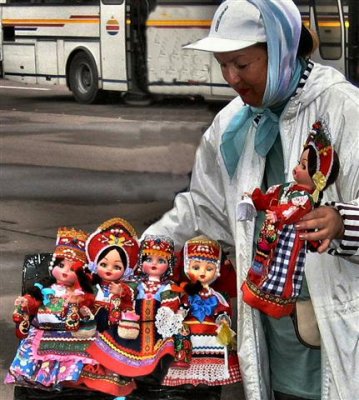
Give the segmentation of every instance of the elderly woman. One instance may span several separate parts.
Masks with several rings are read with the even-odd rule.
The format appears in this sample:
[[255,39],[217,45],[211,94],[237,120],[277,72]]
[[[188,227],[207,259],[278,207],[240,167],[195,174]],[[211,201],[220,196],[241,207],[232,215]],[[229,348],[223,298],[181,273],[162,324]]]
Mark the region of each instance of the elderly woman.
[[239,95],[215,117],[214,122],[204,135],[197,153],[189,192],[177,195],[174,208],[145,232],[167,234],[179,245],[197,234],[204,234],[235,248],[236,254],[238,289],[242,285],[252,261],[255,225],[260,226],[260,222],[240,221],[237,212],[237,206],[244,192],[252,191],[255,187],[267,188],[271,185],[285,182],[290,176],[292,167],[299,158],[309,129],[317,119],[324,121],[331,136],[331,140],[341,160],[341,171],[337,180],[324,194],[323,205],[307,214],[296,226],[303,240],[320,241],[318,252],[308,254],[305,271],[307,284],[300,296],[311,297],[320,332],[321,350],[306,347],[298,340],[290,317],[274,319],[264,315],[243,303],[240,290],[238,294],[238,349],[245,390],[248,400],[270,399],[273,391],[276,399],[353,399],[359,391],[359,352],[358,339],[359,291],[358,241],[359,141],[359,90],[352,85],[336,70],[313,62],[307,58],[313,44],[311,37],[302,25],[299,11],[291,0],[227,0],[220,5],[214,17],[208,37],[186,47],[212,52],[220,64],[224,78]]

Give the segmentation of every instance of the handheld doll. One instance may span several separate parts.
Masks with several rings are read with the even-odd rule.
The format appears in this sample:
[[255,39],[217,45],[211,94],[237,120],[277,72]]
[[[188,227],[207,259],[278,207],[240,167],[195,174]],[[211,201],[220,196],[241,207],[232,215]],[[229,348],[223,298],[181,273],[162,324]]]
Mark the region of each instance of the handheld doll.
[[169,368],[168,372],[163,381],[163,385],[174,386],[188,384],[197,385],[202,384],[213,386],[228,384],[240,381],[240,375],[237,355],[229,349],[234,335],[230,328],[231,321],[230,316],[230,306],[222,295],[211,287],[220,274],[221,256],[221,247],[217,242],[201,235],[186,242],[184,248],[184,272],[192,282],[190,286],[184,285],[185,294],[181,298],[182,309],[186,310],[184,324],[189,329],[192,351],[192,357],[187,368],[178,368],[177,363]]
[[[317,121],[313,125],[306,141],[298,164],[293,170],[294,181],[281,185],[271,186],[265,194],[259,189],[255,189],[251,196],[256,209],[267,212],[257,242],[256,251],[253,263],[242,286],[243,300],[248,304],[275,318],[291,314],[301,289],[304,272],[305,256],[308,244],[299,238],[299,234],[295,228],[295,224],[307,213],[315,207],[319,206],[323,191],[336,180],[339,170],[339,160],[321,122]],[[317,243],[310,244],[315,248]]]
[[138,319],[134,312],[134,290],[123,281],[127,279],[133,274],[133,270],[137,263],[138,257],[139,246],[136,234],[133,228],[128,222],[121,218],[113,218],[100,225],[94,233],[92,233],[86,243],[86,252],[89,262],[89,268],[92,273],[92,278],[96,293],[95,304],[95,317],[97,324],[97,331],[102,332],[112,326],[117,327],[121,319],[126,318],[133,321],[133,332],[130,334],[130,327],[127,331],[127,335],[138,335],[138,328],[135,323]]
[[[37,386],[51,388],[57,388],[60,383],[77,379],[83,364],[95,362],[84,354],[74,349],[73,342],[74,335],[84,329],[86,332],[86,324],[89,323],[87,314],[82,314],[83,307],[91,308],[94,300],[91,285],[83,269],[86,262],[85,249],[85,244],[88,234],[77,229],[59,228],[57,235],[56,246],[49,269],[51,276],[47,282],[36,283],[25,295],[18,298],[15,303],[14,319],[17,323],[20,315],[26,315],[28,320],[33,320],[28,334],[20,344],[14,360],[11,365],[6,382],[20,384],[24,382]],[[24,330],[20,336],[24,336]]]
[[[101,362],[121,375],[135,377],[160,373],[163,371],[156,370],[157,366],[165,368],[166,361],[173,359],[174,351],[172,335],[178,330],[183,318],[175,313],[180,304],[178,294],[172,291],[170,278],[174,262],[173,257],[174,246],[172,239],[162,236],[150,236],[146,236],[141,243],[139,257],[139,265],[140,275],[136,283],[136,313],[140,316],[139,325],[139,336],[133,340],[127,340],[119,336],[118,330],[112,327],[98,336],[95,342],[88,350],[90,354]],[[156,328],[155,319],[159,314],[161,322],[160,328]]]

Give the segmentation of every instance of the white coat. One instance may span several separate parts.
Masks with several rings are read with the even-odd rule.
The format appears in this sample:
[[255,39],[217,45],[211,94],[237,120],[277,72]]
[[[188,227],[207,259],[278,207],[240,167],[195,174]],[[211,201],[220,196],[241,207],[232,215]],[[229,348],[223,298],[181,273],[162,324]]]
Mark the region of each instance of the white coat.
[[[238,351],[246,396],[251,400],[270,400],[268,361],[265,341],[258,312],[242,302],[240,287],[252,262],[254,221],[236,221],[236,206],[244,192],[249,192],[261,185],[266,160],[254,151],[254,130],[250,130],[234,177],[230,180],[219,149],[222,134],[235,113],[239,111],[243,103],[239,97],[228,104],[216,117],[203,137],[197,153],[189,192],[177,195],[173,209],[164,215],[162,219],[147,229],[146,233],[166,234],[172,237],[177,245],[183,245],[185,241],[199,234],[204,234],[230,246],[235,246],[238,293]],[[292,168],[297,164],[311,125],[319,118],[323,118],[329,129],[334,146],[338,153],[341,164],[340,174],[336,182],[325,191],[323,201],[351,202],[359,206],[359,89],[348,83],[340,73],[332,68],[315,64],[302,91],[289,101],[280,117],[279,126],[283,150],[286,181],[292,180]],[[359,400],[359,251],[352,257],[346,258],[314,253],[308,254],[305,272],[321,335],[322,345],[322,400]]]

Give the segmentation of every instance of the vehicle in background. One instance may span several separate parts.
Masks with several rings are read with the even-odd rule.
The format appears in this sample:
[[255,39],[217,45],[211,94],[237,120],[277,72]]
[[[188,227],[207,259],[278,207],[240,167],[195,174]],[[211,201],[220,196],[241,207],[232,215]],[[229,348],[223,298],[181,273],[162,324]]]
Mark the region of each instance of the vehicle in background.
[[[131,95],[181,95],[200,96],[206,99],[230,99],[236,94],[224,81],[218,64],[210,53],[181,49],[184,45],[199,39],[207,34],[213,14],[222,0],[5,0],[0,0],[0,60],[2,64],[2,76],[6,79],[32,84],[67,85],[79,103],[93,103],[105,90],[118,91]],[[295,0],[302,14],[303,22],[317,32],[320,40],[320,46],[312,58],[316,61],[334,66],[354,82],[359,82],[358,17],[358,0]]]

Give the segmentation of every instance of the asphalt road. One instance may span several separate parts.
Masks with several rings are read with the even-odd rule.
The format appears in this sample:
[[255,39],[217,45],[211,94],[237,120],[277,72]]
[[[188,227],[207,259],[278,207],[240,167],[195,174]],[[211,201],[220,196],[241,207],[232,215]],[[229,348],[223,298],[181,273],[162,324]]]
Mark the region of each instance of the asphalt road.
[[[20,293],[23,258],[27,254],[52,251],[55,243],[57,228],[61,226],[73,226],[90,232],[104,221],[115,216],[123,217],[133,224],[139,234],[171,207],[175,194],[187,188],[196,148],[202,135],[216,113],[225,103],[206,103],[192,99],[162,99],[149,106],[128,106],[118,94],[112,93],[103,104],[91,105],[79,105],[65,88],[32,87],[0,80],[0,199],[0,240],[1,272],[0,291],[1,309],[0,330],[2,337],[0,344],[0,381],[2,382],[14,355],[17,343],[11,318],[14,298]],[[12,400],[12,388],[1,384],[0,400]]]

